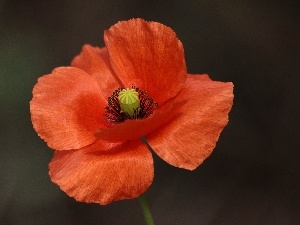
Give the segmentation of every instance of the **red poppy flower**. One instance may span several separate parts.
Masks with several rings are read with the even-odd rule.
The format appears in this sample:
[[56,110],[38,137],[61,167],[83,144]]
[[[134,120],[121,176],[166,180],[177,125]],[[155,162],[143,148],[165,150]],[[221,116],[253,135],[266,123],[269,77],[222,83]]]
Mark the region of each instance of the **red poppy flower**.
[[[156,154],[173,166],[192,170],[198,167],[211,153],[216,144],[220,133],[228,121],[228,114],[232,106],[233,98],[233,84],[213,81],[206,75],[187,75],[183,46],[172,29],[156,22],[147,22],[141,19],[134,19],[117,23],[104,33],[105,47],[101,48],[85,45],[80,54],[73,61],[70,67],[61,67],[54,69],[52,73],[41,77],[33,90],[33,96],[30,105],[32,123],[39,136],[46,141],[49,147],[55,150],[54,156],[49,165],[51,180],[60,186],[62,190],[79,201],[107,204],[113,201],[137,197],[147,190],[153,180],[154,172],[152,155],[146,143],[140,139],[145,138]],[[122,108],[123,103],[129,110]],[[126,96],[121,100],[121,93]],[[128,95],[126,91],[134,93]]]

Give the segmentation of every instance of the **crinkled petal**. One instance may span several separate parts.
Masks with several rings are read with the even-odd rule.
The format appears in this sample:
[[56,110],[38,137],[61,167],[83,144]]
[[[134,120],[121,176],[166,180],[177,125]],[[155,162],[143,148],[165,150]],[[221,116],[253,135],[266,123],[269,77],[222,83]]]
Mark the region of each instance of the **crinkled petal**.
[[214,148],[222,130],[228,122],[228,114],[232,106],[233,100],[233,84],[229,83],[210,81],[207,76],[193,76],[189,75],[186,84],[174,101],[189,99],[185,106],[178,110],[182,113],[163,126],[146,136],[147,141],[156,153],[165,161],[174,166],[187,169],[192,170],[199,166],[211,153]]
[[52,74],[46,75],[38,79],[38,81],[33,90],[33,97],[30,103],[31,118],[34,128],[42,139],[46,141],[49,147],[58,150],[64,150],[77,149],[88,145],[96,141],[94,133],[98,128],[103,126],[104,110],[105,102],[102,96],[97,83],[92,77],[80,69],[72,67],[61,67],[53,70]]
[[133,19],[128,21],[123,21],[118,23],[105,32],[104,38],[110,57],[110,61],[113,68],[125,87],[129,87],[133,84],[141,89],[146,90],[153,99],[160,104],[162,104],[177,94],[183,86],[186,79],[186,68],[182,43],[177,39],[176,35],[172,29],[157,22],[147,22],[141,19]]
[[56,151],[52,160],[49,165],[50,169],[49,173],[52,181],[60,186],[60,188],[70,196],[75,198],[78,201],[90,203],[98,203],[105,205],[113,201],[135,198],[145,192],[152,183],[154,174],[153,161],[151,153],[147,148],[145,144],[139,141],[128,142],[109,151],[92,152],[79,150],[69,151]]
[[111,127],[104,127],[100,128],[95,132],[95,136],[102,140],[110,142],[123,142],[129,140],[136,140],[141,138],[158,128],[170,120],[177,115],[178,108],[184,107],[185,101],[179,101],[175,103],[171,102],[165,104],[159,108],[149,117],[145,119],[137,120],[127,120],[121,123],[115,125]]

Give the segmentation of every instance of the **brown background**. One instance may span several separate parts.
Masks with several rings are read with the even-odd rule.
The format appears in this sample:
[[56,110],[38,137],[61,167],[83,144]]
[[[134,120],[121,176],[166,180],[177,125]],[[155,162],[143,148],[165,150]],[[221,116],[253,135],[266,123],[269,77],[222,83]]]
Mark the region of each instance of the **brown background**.
[[0,2],[0,132],[0,225],[92,225],[96,224],[113,225],[145,224],[137,200],[128,200],[116,202],[107,206],[79,203],[66,195],[54,184],[50,182],[47,167],[53,153],[33,130],[30,122],[29,109],[32,88],[39,76],[51,72],[53,68],[64,65],[68,65],[73,57],[80,52],[81,47],[85,42],[103,47],[103,31],[118,21],[137,17],[160,22],[173,28],[184,45],[188,69],[189,73],[209,73],[214,80],[231,81],[235,83],[235,100],[233,109],[230,114],[230,123],[223,132],[215,150],[202,166],[192,172],[174,168],[155,156],[155,179],[147,194],[154,218],[158,225],[209,225],[222,224],[231,225],[300,224],[299,183],[299,133],[299,22],[299,4],[285,1],[219,1],[215,0],[199,1],[139,1],[135,0],[99,1],[60,0],[54,1],[35,0],[31,1],[9,0]]

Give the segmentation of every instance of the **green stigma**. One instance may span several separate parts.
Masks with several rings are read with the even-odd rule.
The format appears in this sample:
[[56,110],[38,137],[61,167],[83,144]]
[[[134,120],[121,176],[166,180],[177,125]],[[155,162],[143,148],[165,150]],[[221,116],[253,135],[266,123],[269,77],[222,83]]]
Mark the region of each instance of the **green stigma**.
[[131,117],[135,114],[140,106],[140,101],[138,92],[134,89],[126,88],[127,89],[123,89],[119,94],[118,98],[121,110],[124,112],[128,113]]

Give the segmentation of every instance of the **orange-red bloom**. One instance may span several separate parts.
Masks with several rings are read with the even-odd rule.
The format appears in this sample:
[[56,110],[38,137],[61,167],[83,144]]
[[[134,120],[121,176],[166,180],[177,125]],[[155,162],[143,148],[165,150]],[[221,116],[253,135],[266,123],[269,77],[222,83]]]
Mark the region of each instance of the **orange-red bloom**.
[[[183,47],[173,30],[159,23],[153,22],[147,22],[141,19],[134,19],[117,23],[104,33],[105,47],[101,48],[85,45],[80,53],[72,62],[71,67],[61,67],[54,69],[52,73],[41,77],[33,90],[33,97],[30,103],[31,117],[34,128],[40,137],[46,141],[49,147],[55,150],[54,156],[49,165],[51,180],[60,186],[62,190],[79,201],[106,204],[118,200],[138,197],[150,186],[153,180],[154,172],[152,155],[147,146],[140,138],[145,137],[155,153],[168,163],[174,166],[191,170],[197,168],[211,153],[216,144],[220,133],[228,121],[228,114],[232,106],[233,98],[233,84],[213,81],[206,75],[191,75],[187,74]],[[108,119],[107,115],[108,99],[117,88],[122,87],[127,88],[133,85],[146,92],[159,106],[152,108],[148,117],[137,119],[125,119],[118,123]],[[122,111],[118,110],[117,115],[124,115]]]

